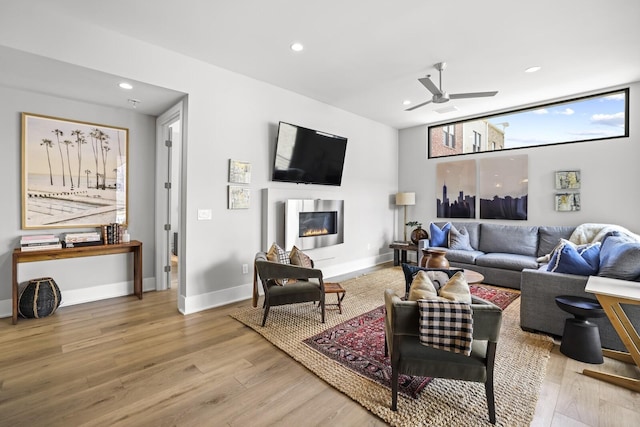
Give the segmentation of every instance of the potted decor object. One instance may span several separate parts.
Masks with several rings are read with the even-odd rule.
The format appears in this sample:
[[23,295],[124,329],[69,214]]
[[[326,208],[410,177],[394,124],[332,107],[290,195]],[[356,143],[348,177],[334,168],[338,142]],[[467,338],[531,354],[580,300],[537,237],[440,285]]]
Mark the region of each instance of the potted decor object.
[[428,234],[426,230],[421,227],[421,223],[417,221],[413,221],[405,223],[408,226],[412,226],[416,227],[411,233],[411,234],[410,238],[413,243],[417,245],[421,239],[428,239]]

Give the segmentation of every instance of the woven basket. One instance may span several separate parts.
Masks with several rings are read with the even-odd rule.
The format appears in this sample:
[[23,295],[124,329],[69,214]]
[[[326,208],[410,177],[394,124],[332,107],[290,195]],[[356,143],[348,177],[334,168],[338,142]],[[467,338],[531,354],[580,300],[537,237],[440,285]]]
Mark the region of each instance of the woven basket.
[[26,318],[39,318],[48,316],[54,313],[61,303],[61,292],[55,281],[50,276],[41,278],[30,280],[19,296],[19,315]]

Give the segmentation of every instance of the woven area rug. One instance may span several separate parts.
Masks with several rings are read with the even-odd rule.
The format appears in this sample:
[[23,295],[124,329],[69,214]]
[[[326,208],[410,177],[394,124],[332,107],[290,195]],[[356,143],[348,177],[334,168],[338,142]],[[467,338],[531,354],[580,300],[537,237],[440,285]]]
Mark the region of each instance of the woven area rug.
[[[415,398],[399,393],[398,412],[390,411],[391,394],[389,388],[350,369],[306,345],[304,340],[335,327],[344,322],[378,308],[383,302],[383,289],[393,289],[399,295],[404,294],[404,277],[400,267],[385,268],[341,283],[348,293],[342,304],[343,315],[334,310],[327,310],[326,324],[320,322],[318,309],[311,303],[272,307],[265,327],[261,327],[262,309],[250,307],[241,309],[231,316],[253,329],[331,385],[353,399],[391,425],[406,426],[489,426],[485,395],[483,384],[434,378]],[[540,388],[553,342],[551,338],[522,331],[519,327],[519,298],[507,307],[503,313],[503,322],[496,359],[495,385],[497,425],[506,426],[528,426],[532,420]]]

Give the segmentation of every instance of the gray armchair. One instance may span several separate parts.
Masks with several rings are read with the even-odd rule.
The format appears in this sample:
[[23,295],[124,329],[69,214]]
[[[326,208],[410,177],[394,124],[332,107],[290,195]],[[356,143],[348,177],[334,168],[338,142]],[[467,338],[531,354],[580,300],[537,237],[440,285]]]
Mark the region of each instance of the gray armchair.
[[[257,308],[258,294],[257,281],[260,280],[264,293],[264,314],[262,324],[264,326],[271,306],[275,306],[305,302],[320,302],[321,322],[325,323],[325,295],[322,271],[314,268],[307,268],[289,264],[285,264],[269,261],[264,252],[258,252],[255,257],[254,264],[254,275],[253,306]],[[282,279],[296,279],[282,286],[275,282]]]
[[397,410],[398,377],[400,373],[423,376],[480,382],[484,383],[490,422],[495,425],[495,404],[493,384],[493,373],[497,342],[501,326],[502,310],[488,301],[472,296],[473,324],[473,342],[470,356],[438,349],[421,344],[419,337],[419,310],[417,302],[401,300],[393,290],[385,290],[386,313],[385,326],[385,354],[390,353],[392,372],[392,410]]

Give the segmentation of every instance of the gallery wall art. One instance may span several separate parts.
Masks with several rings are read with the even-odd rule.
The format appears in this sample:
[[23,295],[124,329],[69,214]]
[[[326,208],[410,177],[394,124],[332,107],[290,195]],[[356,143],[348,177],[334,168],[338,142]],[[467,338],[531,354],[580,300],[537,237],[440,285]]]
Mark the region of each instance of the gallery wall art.
[[22,113],[22,229],[95,227],[110,223],[128,224],[128,129],[105,125],[26,113]]
[[516,155],[482,159],[478,161],[479,173],[480,219],[493,219],[526,220],[528,209],[528,155]]
[[476,160],[463,160],[465,161],[443,162],[438,164],[436,168],[436,205],[438,218],[475,218],[476,194]]

